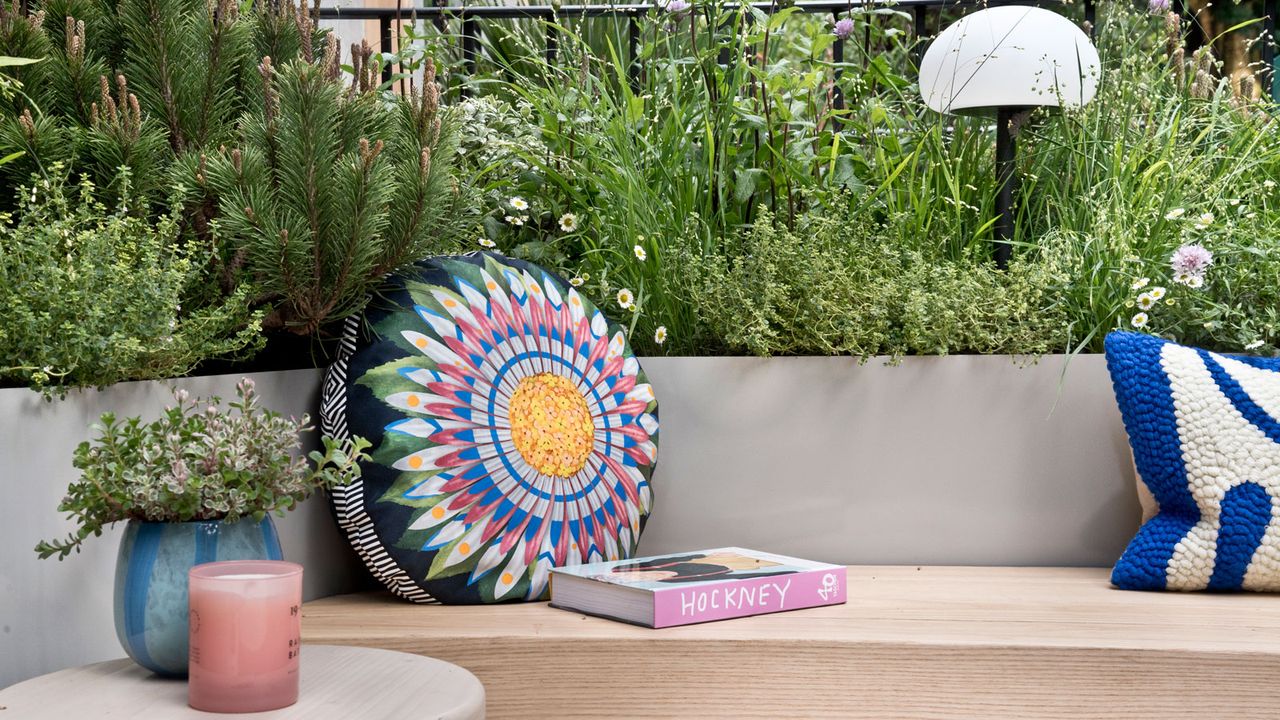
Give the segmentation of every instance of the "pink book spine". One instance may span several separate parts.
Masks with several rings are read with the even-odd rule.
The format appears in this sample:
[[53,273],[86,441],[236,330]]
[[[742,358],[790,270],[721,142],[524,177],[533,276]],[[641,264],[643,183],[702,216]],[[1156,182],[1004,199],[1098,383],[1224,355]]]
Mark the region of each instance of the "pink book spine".
[[844,603],[846,599],[846,567],[834,567],[791,574],[660,589],[654,593],[654,627],[659,628]]

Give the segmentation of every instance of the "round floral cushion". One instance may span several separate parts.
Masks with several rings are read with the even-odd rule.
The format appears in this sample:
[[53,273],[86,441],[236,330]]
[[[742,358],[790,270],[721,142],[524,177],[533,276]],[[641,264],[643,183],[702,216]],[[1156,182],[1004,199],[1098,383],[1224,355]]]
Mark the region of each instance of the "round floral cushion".
[[421,602],[472,603],[545,598],[550,568],[631,557],[652,506],[650,479],[656,458],[658,426],[656,399],[621,330],[570,285],[531,264],[487,253],[422,261],[412,271],[392,277],[361,318],[349,320],[339,358],[329,370],[321,403],[324,432],[337,436],[360,435],[373,442],[372,461],[364,463],[362,479],[331,494],[336,517],[372,573],[403,598]]

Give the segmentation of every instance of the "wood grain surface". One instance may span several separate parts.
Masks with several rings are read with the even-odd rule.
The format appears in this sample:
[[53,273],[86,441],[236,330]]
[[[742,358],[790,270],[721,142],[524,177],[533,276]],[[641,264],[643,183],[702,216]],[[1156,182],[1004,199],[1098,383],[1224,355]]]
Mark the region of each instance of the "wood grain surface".
[[187,705],[187,682],[183,679],[162,679],[125,658],[51,673],[0,690],[0,720],[38,719],[63,720],[97,718],[158,720],[233,717],[267,720],[435,719],[446,720],[482,720],[485,716],[484,689],[474,676],[457,666],[417,655],[365,648],[310,645],[304,643],[301,659],[299,700],[295,705],[275,711],[237,715],[222,715],[194,710]]
[[382,592],[326,598],[304,605],[303,642],[360,645],[431,655],[470,669],[485,684],[489,717],[595,718],[599,717],[746,718],[1278,718],[1276,682],[1280,679],[1280,600],[1277,596],[1124,592],[1109,587],[1107,570],[1083,568],[850,567],[848,604],[656,631],[551,608],[544,603],[456,607],[411,605]]

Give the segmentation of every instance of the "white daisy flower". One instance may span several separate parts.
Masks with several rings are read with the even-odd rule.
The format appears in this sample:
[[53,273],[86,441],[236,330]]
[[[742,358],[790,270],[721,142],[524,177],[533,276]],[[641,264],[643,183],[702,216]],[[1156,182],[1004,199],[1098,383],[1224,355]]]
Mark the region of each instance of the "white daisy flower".
[[1176,208],[1165,214],[1164,218],[1167,220],[1175,220],[1181,218],[1186,212],[1184,208]]
[[1159,300],[1163,299],[1167,292],[1165,288],[1157,286],[1152,288],[1148,293],[1154,300]]
[[496,243],[488,238],[486,237],[482,237],[477,240],[477,243],[484,248],[492,248],[496,247]]
[[578,221],[576,215],[573,213],[564,213],[559,219],[559,226],[563,232],[574,232],[578,227]]
[[586,281],[581,277],[575,277],[570,280],[570,284],[574,287],[581,287]]
[[1176,283],[1184,285],[1190,285],[1192,278],[1196,276],[1187,272],[1181,272],[1174,276],[1173,280]]
[[1263,182],[1264,188],[1271,189],[1276,187],[1276,182],[1270,179],[1268,179]]
[[504,217],[506,223],[514,226],[522,226],[525,224],[526,216],[516,216],[508,215]]
[[655,330],[654,339],[655,343],[659,345],[664,344],[668,334],[665,326],[660,326]]
[[1135,328],[1143,328],[1148,324],[1149,318],[1145,312],[1140,312],[1131,317],[1131,325]]
[[1145,287],[1150,283],[1150,279],[1146,277],[1134,279],[1131,285],[1131,290],[1139,290]]
[[522,197],[516,196],[509,199],[509,205],[517,211],[523,211],[529,209],[529,204]]
[[1205,212],[1200,215],[1196,222],[1197,228],[1204,229],[1210,226],[1214,221],[1214,215],[1210,212]]
[[647,258],[647,253],[642,246],[637,244],[633,248],[633,253],[638,260],[644,262]]
[[1251,342],[1244,346],[1243,350],[1254,350],[1262,347],[1266,343],[1262,340],[1258,340]]
[[616,295],[617,304],[624,309],[630,309],[634,308],[635,298],[631,290],[625,288],[620,290]]
[[1193,275],[1186,284],[1192,289],[1199,289],[1204,285],[1204,281],[1203,277],[1197,275]]
[[1144,293],[1139,295],[1136,301],[1137,306],[1143,310],[1149,310],[1156,304],[1157,300],[1149,293]]

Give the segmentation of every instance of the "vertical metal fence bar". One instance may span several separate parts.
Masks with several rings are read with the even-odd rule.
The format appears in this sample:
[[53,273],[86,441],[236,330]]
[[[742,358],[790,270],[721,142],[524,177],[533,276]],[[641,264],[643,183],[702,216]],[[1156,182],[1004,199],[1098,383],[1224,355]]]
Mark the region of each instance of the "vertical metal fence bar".
[[382,71],[382,81],[385,83],[390,81],[392,76],[392,64],[385,61],[385,55],[389,54],[393,52],[392,30],[392,21],[391,16],[384,16],[379,17],[379,52],[384,55],[384,63]]
[[556,60],[558,48],[558,29],[556,25],[556,18],[553,17],[549,20],[545,21],[545,60],[548,65],[553,65]]
[[1188,0],[1175,0],[1173,6],[1177,14],[1182,20],[1184,31],[1184,46],[1187,56],[1191,55],[1203,45],[1203,29],[1200,24],[1198,14],[1193,11]]
[[[840,82],[843,73],[844,53],[845,38],[836,36],[832,49],[832,61],[835,66],[833,72],[833,85],[832,106],[834,111],[843,111],[845,107],[845,102]],[[842,119],[838,114],[833,120],[833,129],[838,132],[842,125]],[[839,22],[839,11],[833,13],[833,20]]]
[[477,22],[475,18],[464,11],[463,20],[462,51],[468,77],[463,82],[461,89],[461,94],[464,98],[470,96],[468,85],[477,73],[478,37]]
[[927,27],[926,23],[927,17],[927,8],[922,5],[917,5],[913,7],[913,27],[914,39],[912,53],[913,60],[918,68],[925,52],[925,43],[924,39],[927,32]]
[[[435,17],[434,20],[435,27],[438,33],[445,34],[446,30],[446,19],[444,15],[440,14]],[[439,7],[446,7],[448,0],[434,0],[434,6]]]
[[638,93],[640,88],[640,78],[639,37],[640,33],[639,16],[638,12],[632,12],[627,17],[628,33],[629,58],[628,75],[632,93]]
[[1280,12],[1280,0],[1267,0],[1264,4],[1264,17],[1263,40],[1261,51],[1263,68],[1262,85],[1264,92],[1269,91],[1271,98],[1275,101],[1280,102],[1280,65],[1277,61],[1277,47],[1276,28],[1277,16]]

